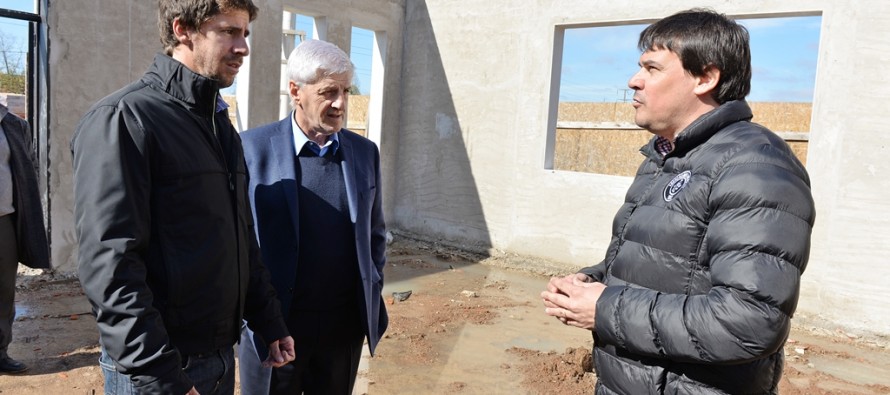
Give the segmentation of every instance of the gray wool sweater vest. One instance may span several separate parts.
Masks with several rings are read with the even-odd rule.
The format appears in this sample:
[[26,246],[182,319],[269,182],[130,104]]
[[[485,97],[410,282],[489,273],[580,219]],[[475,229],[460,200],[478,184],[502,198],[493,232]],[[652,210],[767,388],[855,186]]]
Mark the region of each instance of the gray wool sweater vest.
[[299,207],[299,254],[292,310],[329,310],[333,307],[352,308],[358,305],[359,274],[354,232],[349,213],[348,203],[339,150],[335,153],[328,152],[324,157],[319,157],[305,146],[298,157]]

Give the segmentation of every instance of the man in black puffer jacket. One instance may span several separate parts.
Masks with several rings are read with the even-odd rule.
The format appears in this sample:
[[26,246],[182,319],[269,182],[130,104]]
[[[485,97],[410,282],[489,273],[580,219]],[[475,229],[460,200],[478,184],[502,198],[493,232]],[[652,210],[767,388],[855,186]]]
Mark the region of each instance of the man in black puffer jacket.
[[551,280],[542,295],[547,313],[567,324],[593,331],[598,394],[775,394],[783,370],[783,350],[799,295],[800,277],[806,266],[815,214],[807,172],[782,139],[760,125],[749,122],[753,114],[744,99],[750,89],[750,52],[746,28],[713,11],[695,9],[672,15],[646,28],[640,35],[640,69],[628,84],[634,91],[635,122],[655,135],[641,151],[646,156],[613,223],[612,240],[603,261],[576,274]]

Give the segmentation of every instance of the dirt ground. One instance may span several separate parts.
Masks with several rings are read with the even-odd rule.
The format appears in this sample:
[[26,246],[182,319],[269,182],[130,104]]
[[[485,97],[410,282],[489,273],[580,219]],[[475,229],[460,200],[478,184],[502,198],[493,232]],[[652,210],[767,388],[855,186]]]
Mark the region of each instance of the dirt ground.
[[[391,323],[373,358],[364,361],[356,393],[383,394],[591,394],[596,381],[589,360],[591,342],[589,332],[566,326],[545,315],[538,294],[547,281],[546,268],[535,273],[507,268],[515,265],[506,257],[482,257],[438,245],[400,239],[389,248],[384,292]],[[102,394],[102,374],[96,363],[98,356],[97,335],[90,309],[76,280],[22,275],[16,298],[17,314],[10,354],[31,367],[22,375],[0,375],[0,394]],[[890,350],[884,344],[846,333],[797,324],[786,347],[786,368],[779,390],[784,394],[890,394]],[[405,300],[395,300],[393,293],[411,293]]]

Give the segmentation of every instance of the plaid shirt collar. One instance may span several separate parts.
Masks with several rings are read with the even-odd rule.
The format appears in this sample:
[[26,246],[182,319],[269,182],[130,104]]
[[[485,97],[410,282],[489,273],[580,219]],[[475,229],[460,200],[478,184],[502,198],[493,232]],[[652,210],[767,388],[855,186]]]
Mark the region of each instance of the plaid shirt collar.
[[656,152],[657,152],[663,157],[664,157],[673,150],[674,147],[672,141],[660,136],[656,138],[655,145]]

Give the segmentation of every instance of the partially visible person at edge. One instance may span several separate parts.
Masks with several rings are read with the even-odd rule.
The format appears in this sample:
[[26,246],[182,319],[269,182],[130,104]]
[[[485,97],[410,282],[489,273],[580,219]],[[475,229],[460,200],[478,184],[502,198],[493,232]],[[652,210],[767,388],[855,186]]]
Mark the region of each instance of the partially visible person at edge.
[[572,275],[551,279],[542,295],[546,313],[569,325],[592,331],[598,394],[650,394],[673,393],[712,394],[775,394],[783,371],[783,350],[799,295],[800,277],[807,264],[815,213],[807,172],[782,139],[764,127],[751,122],[752,111],[744,100],[750,89],[751,70],[748,30],[724,15],[709,10],[695,9],[674,14],[649,26],[639,35],[640,69],[628,82],[634,93],[635,123],[655,135],[642,150],[645,158],[613,223],[611,242],[603,262]]
[[17,269],[20,262],[31,268],[50,269],[48,246],[37,181],[36,164],[29,125],[26,121],[9,112],[5,105],[0,104],[0,373],[18,374],[26,371],[28,366],[8,356],[8,347],[12,340],[12,328],[15,315],[14,301]]
[[258,249],[247,194],[247,176],[240,139],[230,121],[218,89],[230,86],[249,51],[246,36],[258,10],[251,0],[159,0],[159,30],[166,53],[158,54],[142,78],[99,101],[86,113],[77,126],[72,143],[74,162],[75,216],[79,245],[79,278],[96,315],[101,345],[100,365],[105,376],[105,394],[232,394],[234,390],[234,344],[238,341],[243,318],[262,336],[271,352],[264,364],[279,367],[293,360],[293,344]]
[[381,295],[385,262],[385,227],[382,209],[380,158],[378,148],[370,140],[343,128],[354,67],[347,55],[334,44],[311,39],[302,43],[289,55],[287,67],[288,90],[294,111],[282,120],[242,133],[250,180],[249,192],[264,263],[270,271],[289,330],[295,340],[296,360],[291,364],[274,370],[259,366],[266,352],[260,338],[245,329],[239,351],[242,394],[352,394],[365,337],[372,355],[389,322]]

